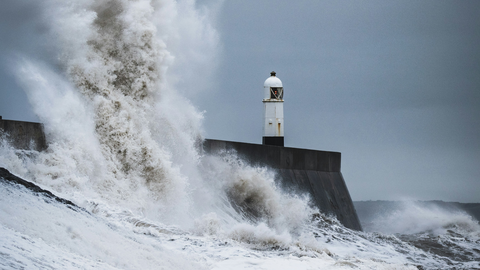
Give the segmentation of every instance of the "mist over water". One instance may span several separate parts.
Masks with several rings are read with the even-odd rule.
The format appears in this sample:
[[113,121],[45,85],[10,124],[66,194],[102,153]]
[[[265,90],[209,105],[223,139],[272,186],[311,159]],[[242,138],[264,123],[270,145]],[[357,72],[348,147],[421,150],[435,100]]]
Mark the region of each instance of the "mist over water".
[[[417,202],[411,201],[387,202],[382,203],[385,206],[377,210],[375,215],[365,219],[365,226],[364,230],[368,231],[385,233],[390,234],[414,234],[428,232],[438,235],[444,234],[447,229],[452,226],[457,226],[469,231],[480,231],[480,226],[477,220],[464,211],[455,207],[451,206],[447,208],[433,202]],[[382,205],[381,201],[379,204]]]
[[[213,73],[219,38],[210,21],[206,7],[199,8],[194,1],[159,0],[63,1],[50,0],[41,3],[43,23],[49,26],[50,45],[57,51],[57,58],[47,61],[25,54],[16,60],[17,78],[22,84],[36,113],[45,127],[49,149],[43,152],[14,150],[3,139],[0,148],[0,166],[84,207],[85,212],[74,212],[53,203],[47,203],[27,191],[2,184],[1,232],[3,257],[9,266],[16,268],[15,260],[32,265],[42,256],[47,256],[46,265],[55,268],[150,269],[160,264],[167,269],[228,269],[242,269],[252,265],[278,269],[328,267],[333,269],[370,268],[414,269],[417,264],[438,266],[448,261],[412,246],[391,235],[355,232],[345,228],[335,218],[323,215],[319,210],[309,206],[309,198],[301,194],[287,194],[274,184],[274,172],[268,169],[248,166],[233,153],[224,153],[219,156],[207,156],[200,150],[203,138],[202,122],[203,116],[186,97],[192,85],[200,91]],[[412,228],[405,213],[397,228],[389,226],[398,218],[386,219],[377,224],[393,229],[382,233],[417,233],[442,227],[448,220]],[[478,235],[478,227],[472,227],[471,233]],[[22,221],[17,223],[11,216]]]

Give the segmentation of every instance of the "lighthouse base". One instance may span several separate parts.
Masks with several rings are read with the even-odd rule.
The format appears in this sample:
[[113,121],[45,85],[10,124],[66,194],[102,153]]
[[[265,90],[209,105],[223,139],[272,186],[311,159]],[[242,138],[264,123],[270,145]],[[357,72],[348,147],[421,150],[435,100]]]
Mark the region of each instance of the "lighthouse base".
[[284,137],[280,137],[276,136],[277,137],[262,137],[262,144],[264,145],[281,146],[283,147],[284,145]]

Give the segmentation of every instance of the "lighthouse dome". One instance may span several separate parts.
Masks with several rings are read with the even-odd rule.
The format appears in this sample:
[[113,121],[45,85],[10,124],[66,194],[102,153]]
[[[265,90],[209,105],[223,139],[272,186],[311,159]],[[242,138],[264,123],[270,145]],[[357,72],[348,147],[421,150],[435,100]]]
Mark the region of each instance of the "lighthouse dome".
[[283,85],[281,81],[277,76],[276,78],[276,74],[273,70],[270,77],[265,80],[264,85],[264,99],[270,99],[283,100]]
[[268,77],[264,83],[264,87],[283,87],[281,80],[277,77],[275,72],[271,72],[271,76],[269,78]]

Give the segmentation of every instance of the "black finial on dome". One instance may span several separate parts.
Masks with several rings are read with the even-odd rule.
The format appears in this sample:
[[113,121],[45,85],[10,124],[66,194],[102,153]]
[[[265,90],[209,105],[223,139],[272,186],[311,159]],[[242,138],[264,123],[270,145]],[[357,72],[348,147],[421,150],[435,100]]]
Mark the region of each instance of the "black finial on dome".
[[276,76],[276,72],[274,71],[273,71],[269,74],[272,74],[270,75],[275,77]]

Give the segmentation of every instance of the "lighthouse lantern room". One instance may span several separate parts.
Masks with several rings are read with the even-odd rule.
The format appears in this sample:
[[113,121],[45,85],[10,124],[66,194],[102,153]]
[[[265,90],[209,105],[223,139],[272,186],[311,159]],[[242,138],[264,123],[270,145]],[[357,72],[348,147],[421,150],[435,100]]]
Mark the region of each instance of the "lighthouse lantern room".
[[263,135],[262,144],[267,145],[284,146],[284,134],[283,97],[283,86],[281,81],[277,76],[276,78],[276,74],[273,70],[270,77],[265,81],[264,86],[264,97],[263,101],[264,107],[264,118]]

